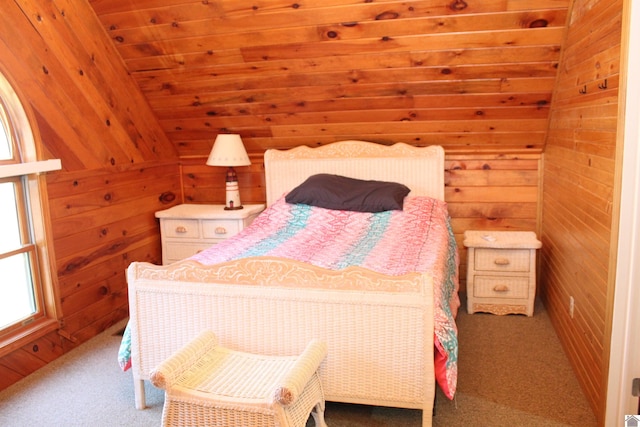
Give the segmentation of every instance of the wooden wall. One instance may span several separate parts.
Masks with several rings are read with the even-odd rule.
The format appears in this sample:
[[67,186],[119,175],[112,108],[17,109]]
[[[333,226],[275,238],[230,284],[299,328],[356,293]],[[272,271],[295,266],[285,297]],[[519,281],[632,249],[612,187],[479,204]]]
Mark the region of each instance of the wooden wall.
[[269,148],[288,148],[302,144],[313,146],[343,139],[361,139],[388,144],[398,141],[419,145],[441,144],[447,152],[543,152],[548,113],[566,22],[568,0],[397,0],[373,1],[351,0],[274,0],[251,2],[223,0],[205,2],[189,0],[90,0],[93,7],[129,71],[143,91],[164,130],[183,158],[206,155],[217,132],[241,133],[249,152],[260,153]]
[[[598,418],[603,421],[608,366],[610,309],[613,289],[611,251],[616,231],[612,229],[616,162],[616,153],[622,0],[606,1],[575,0],[552,106],[549,135],[544,156],[544,180],[542,220],[542,294],[557,331],[585,392]],[[571,296],[576,300],[573,319],[569,315],[569,300]]]
[[447,176],[446,180],[445,199],[447,201],[453,229],[458,244],[460,257],[460,292],[466,292],[467,250],[463,245],[463,234],[465,230],[533,231],[538,235],[538,216],[540,205],[540,191],[541,161],[539,155],[447,155],[445,163]]
[[181,192],[177,152],[161,130],[146,101],[126,71],[92,11],[85,2],[72,0],[2,0],[0,18],[0,70],[10,73],[27,105],[34,113],[41,138],[43,158],[61,158],[63,170],[47,175],[50,214],[54,239],[54,279],[60,295],[63,316],[60,330],[38,339],[0,358],[0,388],[1,390],[129,315],[124,270],[131,260],[161,261],[157,224],[152,213],[180,200]]

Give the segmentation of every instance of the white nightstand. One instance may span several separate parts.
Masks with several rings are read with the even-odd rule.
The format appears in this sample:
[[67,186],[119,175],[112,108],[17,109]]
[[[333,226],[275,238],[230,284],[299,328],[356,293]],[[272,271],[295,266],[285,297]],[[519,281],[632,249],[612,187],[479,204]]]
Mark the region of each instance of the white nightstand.
[[181,204],[168,209],[156,212],[155,216],[160,219],[160,224],[162,248],[162,261],[164,265],[189,257],[221,241],[237,234],[250,224],[265,207],[263,204],[245,205],[243,209],[235,210],[224,210],[224,205],[186,204]]
[[529,317],[533,315],[536,286],[536,249],[541,248],[541,243],[533,232],[506,231],[465,231],[463,243],[468,249],[467,294],[467,307],[468,313],[481,312],[487,312],[500,315],[509,314],[525,314]]

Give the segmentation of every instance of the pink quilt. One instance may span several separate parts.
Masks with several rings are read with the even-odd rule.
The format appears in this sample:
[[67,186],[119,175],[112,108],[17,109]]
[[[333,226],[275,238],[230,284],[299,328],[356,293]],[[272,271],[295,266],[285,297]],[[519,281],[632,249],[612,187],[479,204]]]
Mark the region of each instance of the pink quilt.
[[287,204],[283,197],[266,210],[240,235],[222,242],[190,258],[207,265],[253,256],[271,256],[292,259],[335,270],[355,265],[388,275],[400,275],[412,272],[431,272],[434,278],[436,293],[435,327],[436,331],[436,378],[441,388],[449,398],[453,398],[457,380],[457,330],[454,319],[460,304],[458,297],[458,265],[457,250],[450,226],[446,203],[429,197],[406,197],[402,211],[398,210],[373,213],[333,210],[299,204]]
[[[458,297],[458,254],[449,219],[446,203],[427,197],[406,197],[402,211],[398,210],[375,213],[368,213],[327,209],[300,204],[287,204],[283,197],[264,211],[241,233],[209,248],[190,258],[203,264],[210,265],[241,258],[256,256],[271,256],[292,259],[329,269],[337,270],[352,266],[360,266],[386,275],[399,275],[415,272],[430,272],[434,279],[435,295],[435,342],[436,380],[447,397],[452,399],[456,391],[458,345],[455,318],[460,303]],[[125,367],[128,362],[121,355],[120,365]],[[128,334],[124,334],[123,347]]]

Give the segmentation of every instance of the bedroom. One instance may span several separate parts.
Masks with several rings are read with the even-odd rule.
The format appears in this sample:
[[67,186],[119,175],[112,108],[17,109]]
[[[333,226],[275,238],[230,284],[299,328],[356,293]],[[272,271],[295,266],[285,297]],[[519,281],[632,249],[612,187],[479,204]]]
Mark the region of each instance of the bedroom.
[[[616,152],[619,147],[617,103],[622,56],[622,2],[555,1],[445,2],[310,2],[297,5],[276,1],[256,2],[256,9],[234,7],[236,2],[171,1],[163,10],[144,9],[155,2],[118,1],[56,2],[14,0],[3,5],[0,64],[30,104],[43,142],[43,158],[61,158],[63,170],[46,175],[58,296],[64,320],[63,328],[4,352],[0,360],[3,388],[128,315],[124,270],[131,260],[160,261],[160,237],[154,212],[183,201],[218,203],[224,201],[223,172],[203,164],[216,133],[232,130],[242,134],[253,165],[239,169],[244,204],[265,202],[262,156],[265,149],[322,144],[341,139],[365,139],[387,144],[398,141],[419,145],[441,144],[445,147],[446,193],[458,241],[466,229],[536,230],[544,245],[540,253],[540,290],[577,375],[599,419],[604,420],[609,332],[612,314],[614,229]],[[192,17],[223,16],[219,33]],[[202,48],[208,31],[215,45],[229,43],[229,49]],[[568,297],[575,297],[576,316],[569,318]],[[289,27],[300,28],[297,39],[288,39]],[[33,354],[34,342],[48,351]],[[463,251],[461,276],[465,276]],[[13,367],[17,357],[22,369]]]

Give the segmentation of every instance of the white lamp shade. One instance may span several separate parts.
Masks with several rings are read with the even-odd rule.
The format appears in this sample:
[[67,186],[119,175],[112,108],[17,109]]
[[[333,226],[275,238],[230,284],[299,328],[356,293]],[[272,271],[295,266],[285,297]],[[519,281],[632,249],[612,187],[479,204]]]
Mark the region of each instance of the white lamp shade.
[[216,138],[214,144],[207,160],[206,165],[213,166],[224,166],[228,167],[239,166],[247,166],[251,164],[250,160],[245,149],[240,135],[236,134],[219,134]]

